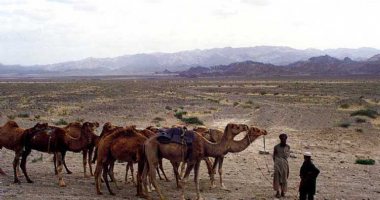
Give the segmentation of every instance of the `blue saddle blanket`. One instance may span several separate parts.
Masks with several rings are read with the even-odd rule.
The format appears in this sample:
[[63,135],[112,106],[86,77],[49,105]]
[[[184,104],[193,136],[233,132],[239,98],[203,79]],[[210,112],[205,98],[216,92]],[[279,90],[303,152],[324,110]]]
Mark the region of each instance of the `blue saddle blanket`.
[[161,143],[168,144],[166,143],[171,143],[186,144],[187,146],[191,146],[194,140],[194,132],[192,131],[188,131],[181,128],[172,128],[168,129],[161,129],[158,134],[157,140]]

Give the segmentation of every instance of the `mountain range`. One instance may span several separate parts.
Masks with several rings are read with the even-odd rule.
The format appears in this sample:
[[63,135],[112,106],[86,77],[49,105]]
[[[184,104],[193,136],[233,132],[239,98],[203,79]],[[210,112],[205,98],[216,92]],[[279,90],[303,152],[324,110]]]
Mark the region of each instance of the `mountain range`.
[[380,75],[380,53],[368,59],[360,61],[355,61],[347,57],[343,59],[338,59],[327,55],[309,58],[308,60],[295,62],[287,65],[276,65],[263,63],[259,62],[249,61],[232,63],[227,65],[221,65],[210,67],[192,67],[185,71],[180,72],[179,75],[185,77],[201,77],[224,76],[253,76],[257,77],[276,76],[334,76],[357,75]]
[[273,73],[278,72],[285,69],[276,69],[280,66],[283,66],[294,69],[302,69],[302,65],[308,63],[313,65],[313,61],[308,58],[328,55],[339,60],[344,60],[349,57],[353,65],[356,64],[369,61],[368,59],[376,59],[375,55],[380,54],[380,50],[372,48],[345,49],[347,48],[321,50],[315,49],[309,49],[301,50],[288,47],[272,46],[259,46],[255,47],[231,48],[231,47],[200,50],[183,51],[174,53],[159,53],[143,54],[127,55],[111,58],[87,58],[82,60],[43,65],[19,66],[21,65],[4,65],[0,64],[0,76],[81,76],[104,75],[124,75],[147,74],[152,74],[156,72],[161,72],[165,70],[172,71],[184,71],[197,66],[216,68],[223,65],[227,66],[231,63],[236,63],[250,61],[264,68],[264,62],[266,68],[261,69],[262,73],[269,70],[274,69]]

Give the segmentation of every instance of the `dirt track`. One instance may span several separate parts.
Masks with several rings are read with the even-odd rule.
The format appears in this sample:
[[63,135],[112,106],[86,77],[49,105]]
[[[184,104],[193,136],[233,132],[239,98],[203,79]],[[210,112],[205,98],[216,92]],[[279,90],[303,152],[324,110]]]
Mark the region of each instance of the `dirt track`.
[[[292,156],[289,160],[290,166],[289,191],[286,199],[295,199],[297,195],[298,178],[299,169],[302,163],[302,152],[311,150],[316,166],[322,171],[317,181],[317,192],[316,199],[380,199],[380,128],[378,120],[365,117],[366,123],[355,123],[355,118],[350,116],[351,111],[364,106],[379,110],[380,82],[376,81],[365,82],[358,80],[319,80],[287,81],[269,80],[263,81],[235,80],[159,81],[126,80],[117,82],[109,81],[96,81],[69,83],[55,83],[45,84],[43,92],[36,90],[42,86],[37,83],[20,84],[0,83],[1,125],[7,120],[7,116],[27,111],[31,113],[30,118],[15,118],[22,127],[30,127],[38,121],[46,121],[51,123],[61,118],[71,122],[77,119],[96,120],[102,123],[111,121],[118,125],[133,124],[143,127],[153,124],[166,125],[177,124],[178,120],[173,116],[174,109],[181,107],[190,115],[200,117],[208,127],[223,129],[227,122],[241,122],[267,129],[270,134],[266,138],[268,150],[272,151],[273,146],[277,143],[279,133],[286,132],[289,136],[288,142],[292,151]],[[84,179],[80,154],[68,153],[67,158],[68,167],[75,173],[63,175],[67,184],[67,188],[59,188],[54,174],[51,155],[44,154],[34,151],[28,160],[28,171],[35,183],[29,184],[21,177],[22,184],[13,184],[12,167],[13,152],[2,149],[0,153],[0,166],[9,176],[0,176],[0,199],[83,199],[112,198],[135,199],[135,188],[130,184],[123,184],[125,164],[120,163],[115,167],[118,184],[123,188],[116,191],[116,197],[110,196],[103,187],[104,196],[96,196],[93,177]],[[205,164],[201,163],[201,188],[203,196],[207,199],[273,199],[274,193],[270,184],[273,167],[271,155],[259,155],[258,151],[263,148],[262,138],[260,138],[241,153],[227,155],[224,164],[224,176],[225,184],[229,190],[223,190],[219,188],[210,189]],[[159,181],[169,199],[177,199],[180,192],[176,190],[172,171],[168,161],[164,161],[165,169],[172,182]],[[357,157],[368,157],[376,160],[376,164],[372,166],[354,164]],[[195,191],[193,182],[189,180],[187,198],[195,199]],[[342,122],[350,122],[351,126],[345,129],[337,125]],[[351,108],[343,109],[339,106],[347,100]],[[154,122],[154,117],[163,117],[165,121]],[[38,114],[40,119],[32,118]],[[169,105],[172,110],[164,108]]]

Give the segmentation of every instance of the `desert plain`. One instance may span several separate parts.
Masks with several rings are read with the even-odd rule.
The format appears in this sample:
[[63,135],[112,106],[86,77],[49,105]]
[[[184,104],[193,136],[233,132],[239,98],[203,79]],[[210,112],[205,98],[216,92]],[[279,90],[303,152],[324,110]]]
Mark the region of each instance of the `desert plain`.
[[[74,77],[56,79],[0,79],[0,124],[3,125],[9,119],[15,120],[22,128],[28,128],[39,122],[47,122],[53,125],[64,126],[65,122],[84,121],[97,121],[101,124],[96,133],[100,134],[102,125],[107,121],[120,126],[133,125],[142,128],[152,125],[160,127],[183,123],[175,116],[176,112],[185,112],[187,117],[197,117],[205,126],[223,130],[228,122],[243,123],[265,129],[270,133],[265,138],[267,155],[258,154],[264,149],[263,137],[259,138],[244,151],[234,154],[227,154],[224,164],[224,180],[227,190],[221,189],[219,185],[211,189],[205,163],[201,163],[200,185],[204,199],[275,199],[272,184],[273,163],[272,156],[273,147],[279,142],[278,136],[281,132],[288,134],[288,143],[291,148],[289,186],[289,191],[284,199],[298,199],[299,172],[303,159],[303,152],[308,151],[312,152],[314,162],[321,172],[317,180],[317,190],[316,199],[380,199],[380,116],[371,117],[352,114],[360,110],[371,110],[380,113],[380,77],[354,77],[332,78],[319,77],[295,78],[208,78],[188,79],[172,77],[104,77],[82,78]],[[35,151],[29,156],[27,166],[30,177],[36,182],[29,185],[21,175],[21,184],[13,184],[12,161],[15,153],[4,148],[0,150],[0,166],[8,175],[0,177],[0,199],[135,199],[136,188],[130,183],[124,184],[125,163],[116,163],[115,172],[120,189],[115,189],[116,196],[109,195],[104,184],[102,188],[104,193],[101,197],[95,193],[94,177],[83,178],[82,154],[67,152],[66,161],[73,174],[63,174],[67,187],[59,188],[53,168],[52,155]],[[180,191],[176,189],[172,168],[168,161],[164,159],[164,168],[171,182],[159,181],[168,199],[178,199]],[[195,199],[195,190],[191,175],[187,186],[186,198]],[[359,159],[375,159],[375,165],[366,165],[354,164]],[[157,193],[152,193],[153,199],[158,199]],[[188,123],[189,129],[197,125]],[[244,137],[243,132],[237,139]]]

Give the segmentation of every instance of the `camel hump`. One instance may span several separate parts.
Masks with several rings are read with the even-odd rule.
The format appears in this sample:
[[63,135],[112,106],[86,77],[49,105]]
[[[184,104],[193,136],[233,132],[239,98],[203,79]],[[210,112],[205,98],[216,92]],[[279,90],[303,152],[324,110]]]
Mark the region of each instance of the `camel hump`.
[[6,122],[4,126],[4,127],[11,128],[19,128],[19,126],[15,121],[11,120],[7,122]]
[[112,137],[114,139],[119,137],[122,136],[128,136],[126,137],[135,136],[137,134],[135,130],[128,128],[124,128],[117,130],[109,136]]
[[81,128],[82,126],[83,125],[79,122],[72,122],[68,124],[65,128],[76,127],[77,128]]

